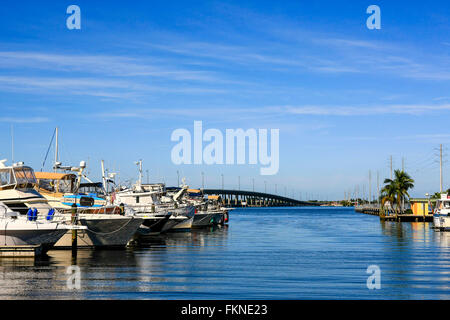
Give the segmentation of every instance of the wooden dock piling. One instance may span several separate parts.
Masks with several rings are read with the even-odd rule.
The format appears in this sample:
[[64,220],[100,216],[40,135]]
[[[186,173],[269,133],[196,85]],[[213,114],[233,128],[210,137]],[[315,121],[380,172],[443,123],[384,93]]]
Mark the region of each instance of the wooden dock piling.
[[[72,231],[72,257],[76,257],[77,253],[77,231],[78,230],[74,229]],[[77,225],[78,221],[77,214],[77,205],[74,203],[72,206],[72,212],[71,219],[72,225]]]

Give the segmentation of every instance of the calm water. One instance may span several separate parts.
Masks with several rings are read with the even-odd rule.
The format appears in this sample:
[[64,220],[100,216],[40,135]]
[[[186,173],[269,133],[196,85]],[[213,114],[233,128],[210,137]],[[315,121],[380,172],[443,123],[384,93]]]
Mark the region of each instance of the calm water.
[[[0,299],[32,298],[39,299],[291,299],[450,299],[450,233],[433,232],[429,224],[385,222],[381,223],[377,217],[355,213],[351,208],[265,208],[261,209],[240,209],[232,212],[229,227],[158,237],[145,247],[115,251],[80,250],[76,263],[81,269],[81,290],[69,290],[66,286],[66,267],[72,264],[70,251],[50,251],[46,258],[17,260],[0,260]],[[378,265],[381,270],[381,290],[367,290],[366,283],[368,275],[366,271],[369,265]]]

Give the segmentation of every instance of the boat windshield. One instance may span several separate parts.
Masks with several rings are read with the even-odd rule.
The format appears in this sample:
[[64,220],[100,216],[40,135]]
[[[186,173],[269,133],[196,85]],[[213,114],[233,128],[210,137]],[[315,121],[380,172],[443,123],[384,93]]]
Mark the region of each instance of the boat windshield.
[[73,193],[73,181],[70,179],[57,180],[47,179],[39,179],[39,188],[43,189],[50,192],[69,193]]
[[448,209],[450,209],[450,201],[444,201],[443,204],[443,208]]
[[0,186],[4,186],[13,185],[15,184],[14,177],[12,174],[12,170],[10,169],[1,169],[0,172]]
[[37,181],[35,177],[33,169],[32,169],[28,167],[18,167],[13,169],[16,180],[17,185],[34,185],[38,182]]

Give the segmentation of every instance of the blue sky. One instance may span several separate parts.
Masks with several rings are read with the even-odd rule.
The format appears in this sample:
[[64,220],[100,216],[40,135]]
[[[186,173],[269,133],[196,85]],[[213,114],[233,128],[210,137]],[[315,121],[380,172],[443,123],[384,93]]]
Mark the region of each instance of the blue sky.
[[[376,171],[380,173],[380,180],[389,175],[388,158],[392,154],[395,168],[400,168],[404,156],[406,168],[416,181],[415,197],[439,189],[439,169],[435,150],[440,144],[449,145],[450,83],[450,4],[446,2],[400,1],[299,1],[135,1],[131,2],[119,1],[27,1],[3,3],[0,10],[0,158],[11,158],[10,127],[14,125],[15,159],[40,169],[55,126],[60,126],[61,160],[68,165],[87,159],[92,178],[99,177],[101,159],[124,180],[136,178],[135,160],[143,159],[152,181],[163,180],[170,185],[176,184],[178,169],[191,186],[201,185],[201,171],[205,172],[205,187],[219,187],[224,173],[226,188],[237,188],[239,175],[242,189],[251,189],[254,178],[257,190],[263,191],[267,180],[267,192],[285,193],[289,196],[328,199],[342,198],[345,191],[354,192],[357,185],[368,193],[368,171],[372,170],[372,190],[376,189]],[[175,143],[170,141],[171,132],[179,127],[192,130],[194,120],[202,120],[205,128],[229,129],[240,128],[280,128],[280,170],[276,176],[259,176],[259,165],[176,166],[171,163],[170,152]],[[381,8],[382,30],[369,30],[366,26],[366,7],[375,3]],[[71,3],[81,7],[82,30],[66,29],[66,9]],[[450,166],[447,161],[444,165],[444,188],[450,187]]]

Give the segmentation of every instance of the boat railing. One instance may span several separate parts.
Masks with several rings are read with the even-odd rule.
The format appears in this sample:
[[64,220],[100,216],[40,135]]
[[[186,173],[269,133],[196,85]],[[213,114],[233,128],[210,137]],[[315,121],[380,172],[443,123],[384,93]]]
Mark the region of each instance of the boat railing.
[[130,208],[138,214],[141,213],[153,213],[158,214],[166,213],[172,210],[173,206],[162,205],[158,204],[157,205],[153,204],[149,205],[147,204],[144,204],[140,205],[134,205]]

